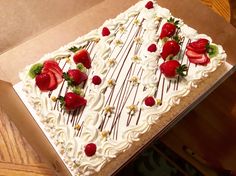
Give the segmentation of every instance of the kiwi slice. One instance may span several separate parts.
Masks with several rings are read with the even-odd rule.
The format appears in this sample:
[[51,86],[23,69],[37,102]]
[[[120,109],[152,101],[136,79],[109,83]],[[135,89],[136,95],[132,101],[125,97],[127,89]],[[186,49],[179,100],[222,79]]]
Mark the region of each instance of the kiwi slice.
[[211,45],[208,45],[207,49],[207,53],[208,53],[210,58],[211,58],[215,57],[218,53],[219,52],[218,49],[217,45],[209,44]]
[[85,73],[87,69],[86,68],[82,63],[79,63],[76,65],[77,69],[81,70],[80,71]]
[[38,63],[36,64],[35,64],[32,66],[31,67],[28,74],[32,79],[36,77],[36,75],[38,75],[41,71],[43,67],[43,64],[39,63]]

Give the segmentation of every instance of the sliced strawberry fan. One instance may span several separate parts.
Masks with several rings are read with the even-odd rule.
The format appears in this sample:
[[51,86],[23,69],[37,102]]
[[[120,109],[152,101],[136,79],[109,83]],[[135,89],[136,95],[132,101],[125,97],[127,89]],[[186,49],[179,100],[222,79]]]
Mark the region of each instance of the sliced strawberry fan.
[[29,71],[29,74],[33,79],[35,76],[35,80],[36,84],[41,91],[51,91],[57,88],[58,84],[60,84],[62,81],[63,80],[62,75],[62,69],[60,68],[58,63],[54,60],[50,59],[51,60],[47,60],[42,64],[40,63],[33,65]]
[[53,60],[48,60],[44,62],[43,66],[42,73],[46,73],[50,71],[51,72],[55,75],[57,83],[58,84],[60,84],[61,83],[63,79],[62,78],[62,74],[63,74],[62,70],[59,66],[57,62]]
[[192,63],[202,65],[206,65],[210,62],[210,58],[205,54],[202,54],[200,58],[197,58],[189,57],[189,61]]
[[47,73],[50,77],[50,82],[48,88],[49,91],[55,90],[57,87],[58,86],[57,79],[54,73],[50,71],[47,72]]
[[200,54],[192,50],[188,50],[187,49],[186,54],[189,58],[201,58],[203,54]]
[[186,54],[191,64],[192,63],[200,65],[207,65],[210,61],[210,59],[207,54],[207,49],[209,45],[209,41],[206,39],[199,39],[199,40],[192,42],[187,45],[187,49]]
[[190,43],[188,44],[187,49],[193,50],[194,51],[200,54],[204,54],[207,50],[207,46],[209,45],[209,41],[206,39],[202,39],[202,38],[198,40]]

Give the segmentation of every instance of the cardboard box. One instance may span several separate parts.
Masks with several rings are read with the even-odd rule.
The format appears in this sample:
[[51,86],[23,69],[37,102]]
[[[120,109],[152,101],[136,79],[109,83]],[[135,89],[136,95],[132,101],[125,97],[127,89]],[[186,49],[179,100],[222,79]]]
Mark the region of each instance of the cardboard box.
[[[36,61],[44,54],[55,50],[61,46],[66,44],[80,36],[101,25],[106,19],[113,18],[118,14],[137,2],[136,0],[131,0],[125,1],[103,0],[102,2],[96,3],[89,1],[91,7],[83,11],[76,11],[79,13],[68,20],[66,20],[35,37],[8,51],[0,55],[0,79],[5,80],[0,82],[0,106],[5,111],[8,116],[16,125],[21,132],[37,151],[46,156],[50,164],[62,175],[70,175],[69,171],[52,145],[28,111],[20,100],[11,86],[19,81],[18,74],[25,66]],[[138,153],[154,140],[178,121],[212,91],[235,70],[234,66],[236,62],[236,52],[234,45],[236,38],[236,30],[223,19],[206,7],[202,5],[196,0],[194,1],[184,0],[176,2],[175,0],[157,0],[158,4],[171,10],[172,14],[183,19],[185,23],[196,29],[202,33],[206,33],[213,38],[214,42],[222,45],[226,51],[228,56],[228,63],[222,66],[215,72],[209,75],[209,77],[202,81],[198,88],[194,90],[191,97],[186,97],[182,99],[179,106],[172,108],[171,112],[167,113],[160,119],[158,123],[153,126],[148,134],[142,135],[139,142],[135,142],[131,148],[106,165],[98,175],[111,175],[115,173],[130,160],[135,157]],[[189,15],[190,11],[192,15]],[[40,29],[41,31],[46,29]]]

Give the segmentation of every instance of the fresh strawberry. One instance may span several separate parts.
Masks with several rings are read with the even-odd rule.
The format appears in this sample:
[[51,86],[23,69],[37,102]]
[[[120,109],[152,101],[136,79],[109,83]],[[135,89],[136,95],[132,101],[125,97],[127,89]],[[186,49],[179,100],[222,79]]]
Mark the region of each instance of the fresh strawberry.
[[153,3],[154,2],[150,1],[146,3],[145,7],[148,9],[154,8],[153,7]]
[[102,32],[102,36],[109,36],[110,35],[110,31],[107,27],[103,27]]
[[208,58],[207,54],[201,54],[201,57],[200,58],[188,57],[189,61],[192,63],[202,65],[207,65],[210,61],[209,56]]
[[56,89],[58,85],[56,77],[54,73],[50,71],[47,72],[47,73],[50,77],[50,82],[48,88],[49,91],[51,91]]
[[160,39],[162,39],[166,37],[171,37],[175,34],[176,30],[176,26],[172,23],[165,23],[162,28],[160,36]]
[[204,48],[195,48],[191,46],[188,44],[186,48],[189,50],[191,50],[200,54],[204,54],[206,51],[206,49]]
[[169,78],[173,78],[177,76],[178,75],[182,76],[186,76],[186,73],[187,69],[186,65],[182,65],[176,60],[169,60],[165,62],[160,65],[160,69],[161,73],[165,75],[165,77]]
[[175,20],[175,19],[171,17],[171,18],[167,20],[167,22],[163,25],[161,30],[160,39],[162,39],[166,37],[170,37],[169,38],[175,35],[176,31],[177,27],[178,29],[179,20]]
[[85,154],[89,157],[93,156],[96,152],[97,146],[96,148],[96,144],[92,143],[90,143],[86,145],[84,150]]
[[52,60],[47,60],[43,63],[43,67],[50,68],[54,68],[55,70],[58,74],[62,74],[63,71],[62,70],[59,66],[59,65],[56,61]]
[[156,103],[155,99],[151,96],[147,97],[144,99],[144,102],[146,106],[150,106],[150,107],[155,105]]
[[208,44],[209,46],[209,41],[206,39],[200,38],[202,39],[198,39],[197,41],[192,42],[187,45],[187,49],[190,50],[194,51],[200,54],[202,54],[206,53],[207,49]]
[[96,75],[94,77],[93,75],[92,82],[94,85],[99,85],[102,81],[100,77]]
[[37,86],[38,86],[41,91],[48,91],[48,89],[50,82],[50,75],[46,73],[42,73],[37,75],[36,76],[35,81]]
[[186,53],[186,54],[188,57],[189,58],[201,58],[202,56],[202,54],[200,54],[191,50],[187,50]]
[[77,51],[73,57],[73,59],[76,64],[81,63],[88,69],[91,68],[91,60],[90,55],[86,49],[82,49],[78,51]]
[[197,47],[201,48],[202,47],[206,48],[206,47],[209,43],[209,41],[207,39],[201,38],[199,39],[198,40],[191,43],[191,44],[193,47]]
[[62,80],[62,74],[63,74],[62,70],[59,66],[59,65],[56,61],[52,60],[48,60],[44,62],[43,65],[42,73],[47,73],[49,71],[53,72],[56,77],[57,81],[58,84],[62,82],[63,78]]
[[175,56],[179,53],[180,49],[180,47],[178,43],[174,40],[169,40],[171,41],[167,41],[164,45],[162,50],[161,55],[164,60],[167,60],[165,59],[169,56]]
[[58,63],[54,60],[51,59],[44,61],[43,66],[46,67],[44,66],[48,67],[51,67],[58,66]]
[[62,82],[63,78],[62,79],[62,74],[58,74],[58,73],[54,68],[50,67],[51,68],[47,67],[43,67],[42,72],[42,73],[46,73],[51,72],[55,75],[57,83],[58,84]]
[[150,52],[156,52],[157,48],[155,44],[151,44],[151,46],[150,44],[147,50]]
[[60,102],[61,100],[62,105],[64,105],[65,109],[69,111],[72,110],[74,110],[82,106],[85,106],[87,104],[87,100],[82,97],[81,96],[77,94],[72,92],[68,92],[68,94],[67,92],[64,98],[62,97],[60,97]]
[[186,48],[196,52],[200,54],[204,54],[206,51],[206,47],[201,47],[194,43],[190,43],[188,47]]
[[64,79],[68,81],[68,85],[78,85],[83,82],[87,80],[88,78],[87,74],[83,72],[82,72],[78,69],[71,69],[69,70],[68,71],[68,72],[63,74],[63,77],[66,78]]

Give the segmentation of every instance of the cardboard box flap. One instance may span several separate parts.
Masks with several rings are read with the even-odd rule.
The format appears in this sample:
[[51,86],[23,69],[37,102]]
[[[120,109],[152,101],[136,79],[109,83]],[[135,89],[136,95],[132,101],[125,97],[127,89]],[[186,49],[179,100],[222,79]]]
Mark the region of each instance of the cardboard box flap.
[[0,106],[11,120],[16,125],[18,129],[21,133],[38,153],[39,153],[46,158],[49,163],[54,169],[57,172],[64,176],[67,175],[71,175],[67,168],[60,158],[60,157],[54,149],[45,135],[42,131],[39,126],[31,116],[31,115],[23,103],[18,96],[13,88],[11,83],[6,82],[0,80]]
[[11,1],[0,1],[0,5],[1,9],[0,14],[0,24],[1,28],[0,41],[0,54],[25,41],[37,35],[43,31],[44,32],[50,28],[66,20],[71,18],[82,11],[86,10],[99,3],[104,0],[85,0],[59,0],[61,1],[55,0],[46,1],[48,0],[34,1],[24,1],[24,2],[16,0]]

